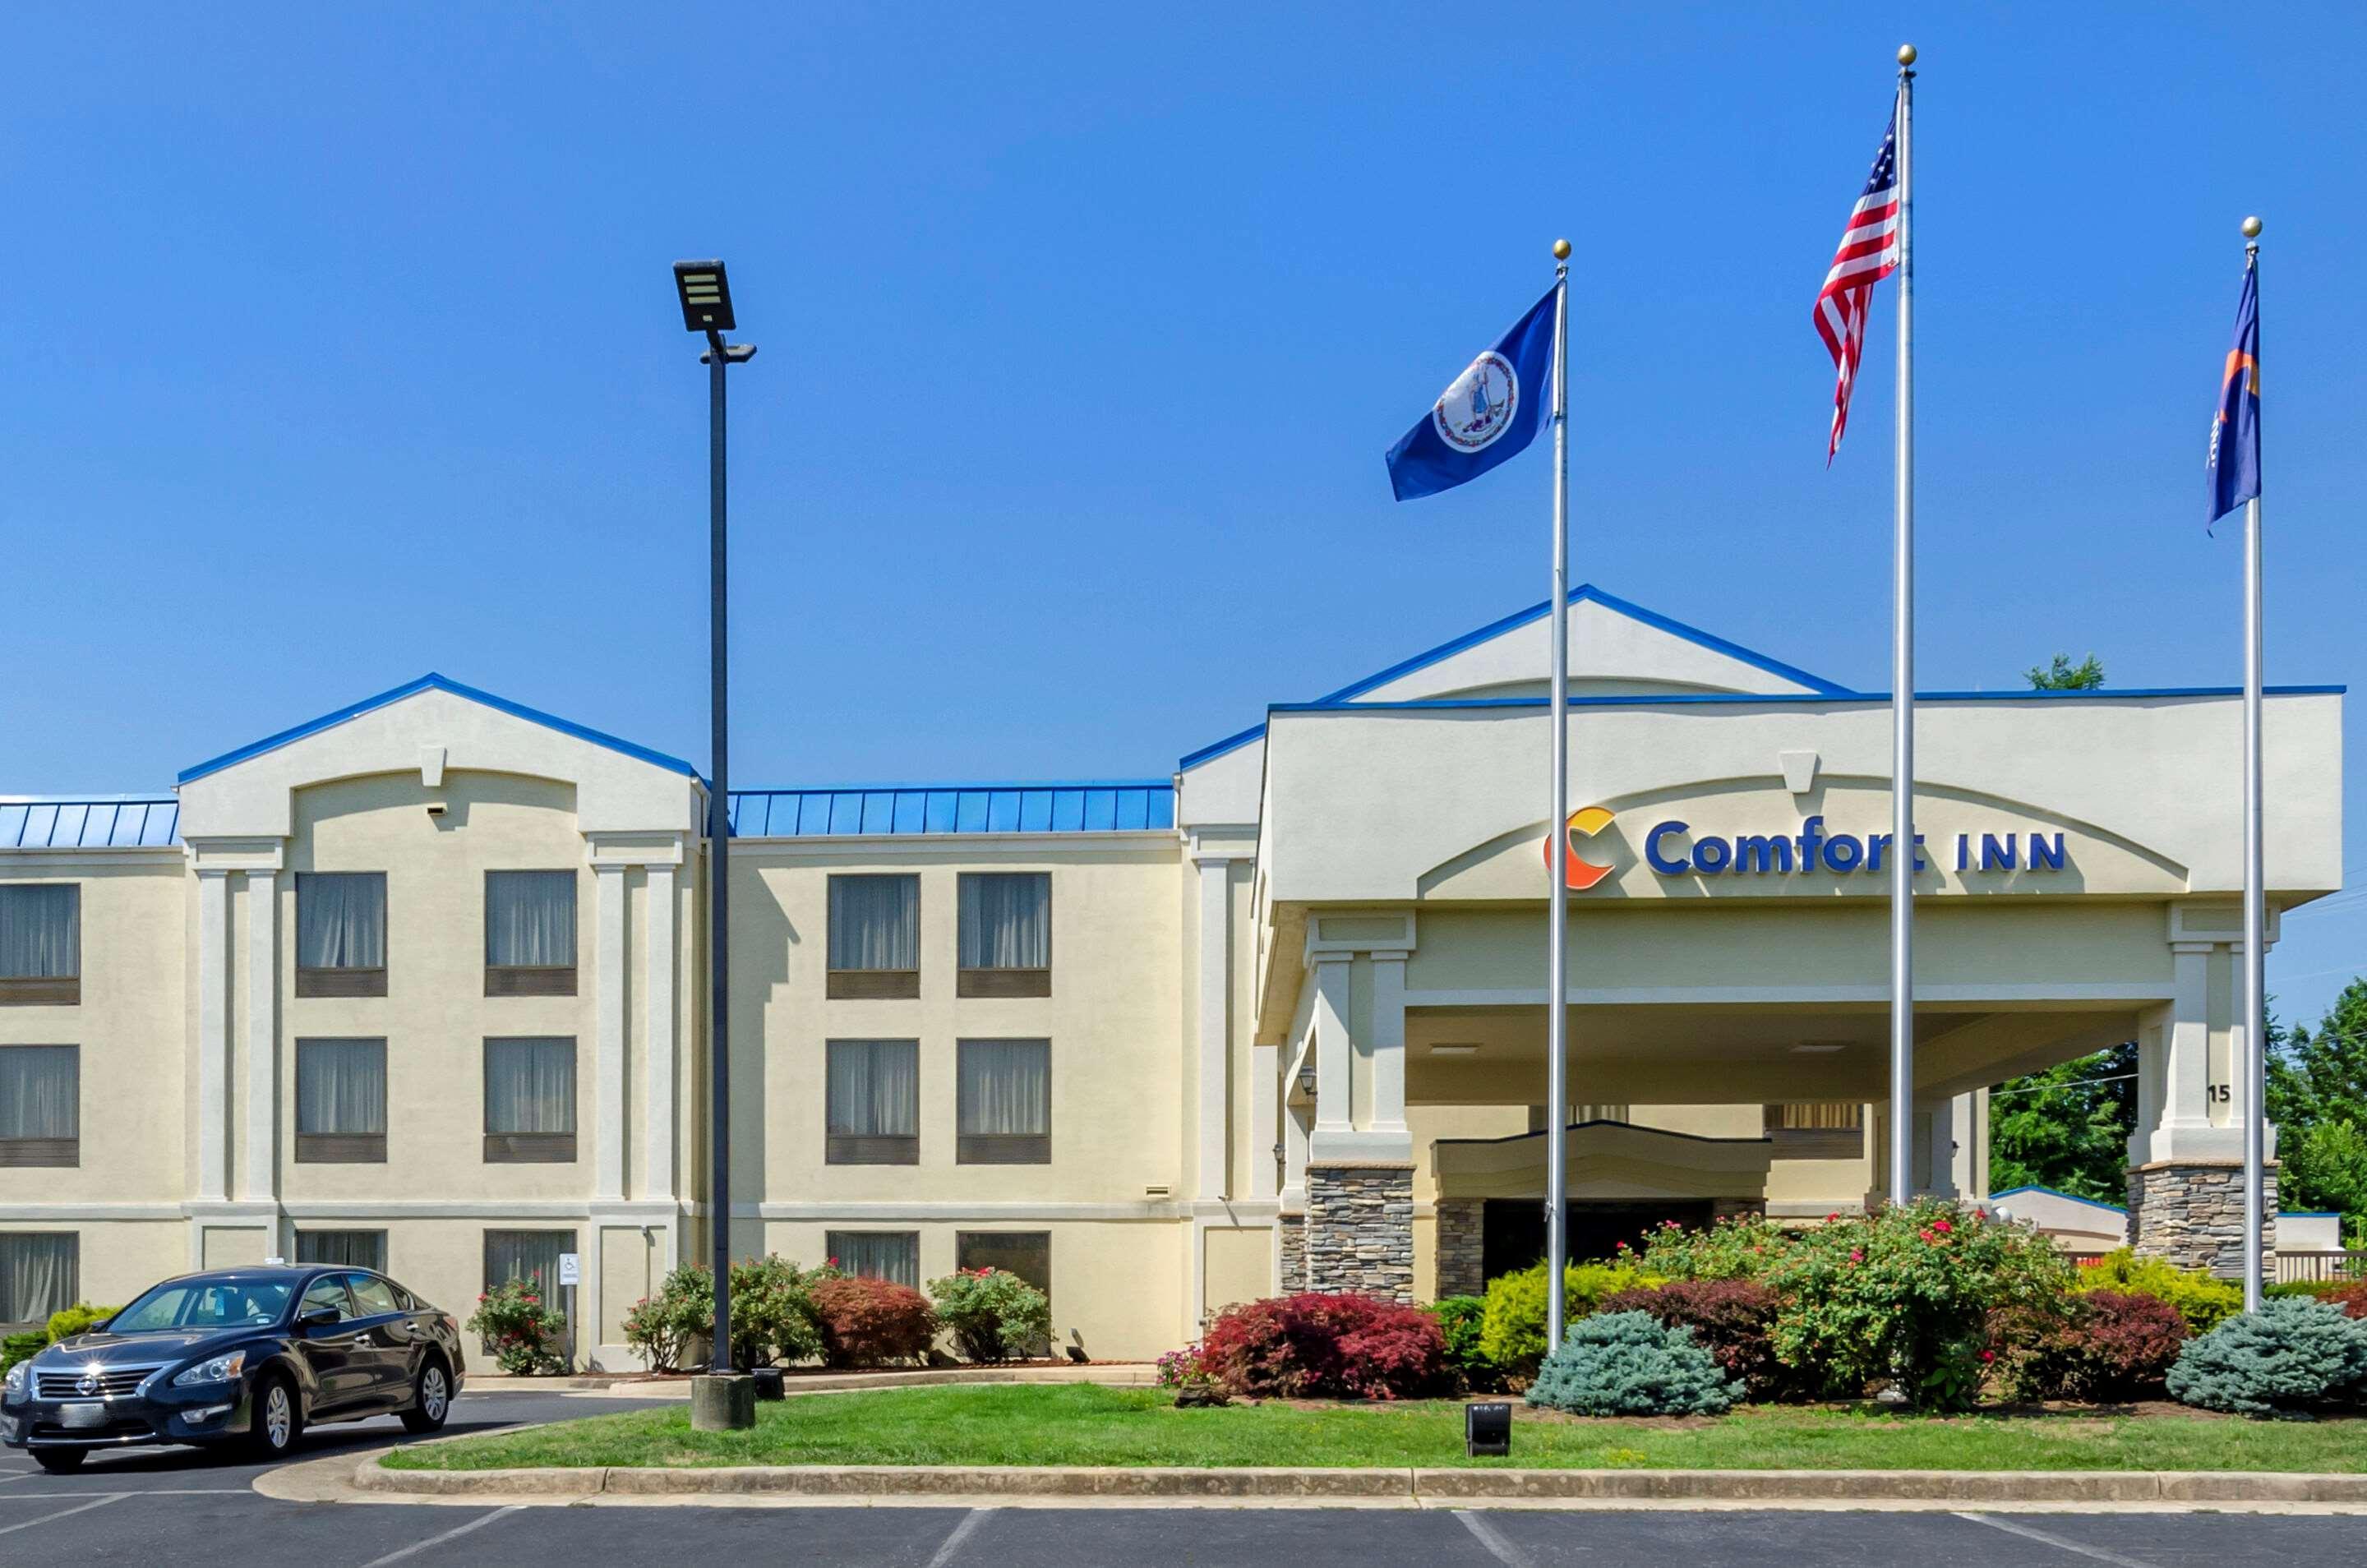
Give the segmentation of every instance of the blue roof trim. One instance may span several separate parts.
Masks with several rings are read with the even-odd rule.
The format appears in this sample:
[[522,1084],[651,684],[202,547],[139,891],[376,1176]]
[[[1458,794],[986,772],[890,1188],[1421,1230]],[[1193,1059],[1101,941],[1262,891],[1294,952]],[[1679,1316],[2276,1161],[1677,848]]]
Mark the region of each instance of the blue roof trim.
[[178,845],[178,801],[170,795],[155,796],[0,797],[0,852],[15,851],[167,848]]
[[2025,1192],[2038,1192],[2125,1216],[2127,1211],[2124,1207],[2078,1196],[2040,1185],[2028,1184],[1989,1195],[1992,1202]]
[[1241,748],[1263,737],[1267,725],[1261,723],[1185,755],[1179,760],[1177,766],[1179,772],[1185,771]]
[[[1592,707],[1778,704],[1886,705],[1892,699],[1887,692],[1841,694],[1690,694],[1570,696],[1569,707]],[[2241,687],[2192,687],[2087,691],[1918,692],[1915,702],[1981,703],[2005,701],[2067,702],[2241,697]],[[1541,697],[1445,698],[1337,704],[1327,701],[1270,705],[1269,714],[1320,714],[1353,716],[1362,713],[1466,709],[1545,709],[1550,701]],[[2272,685],[2263,689],[2267,696],[2346,694],[2347,685]]]
[[[1570,590],[1567,597],[1569,604],[1591,602],[1688,642],[1810,688],[1820,695],[1857,695],[1847,687],[1603,591],[1590,582]],[[1399,663],[1318,699],[1321,705],[1347,703],[1363,694],[1545,616],[1552,606],[1548,599]]]
[[959,784],[898,784],[732,791],[730,805],[730,830],[735,838],[819,838],[863,835],[1042,834],[1172,830],[1176,793],[1170,780]]
[[2279,1218],[2340,1218],[2342,1211],[2293,1211],[2281,1209]]
[[694,779],[701,775],[685,761],[430,672],[417,679],[314,719],[237,749],[179,773],[178,782],[184,784],[426,690],[442,691]]

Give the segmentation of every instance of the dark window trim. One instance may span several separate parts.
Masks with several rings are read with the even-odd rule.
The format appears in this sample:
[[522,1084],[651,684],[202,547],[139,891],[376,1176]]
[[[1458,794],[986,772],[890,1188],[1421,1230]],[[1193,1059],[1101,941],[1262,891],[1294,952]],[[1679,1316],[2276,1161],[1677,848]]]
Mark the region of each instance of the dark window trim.
[[958,998],[1048,998],[1051,994],[1051,972],[1049,968],[1026,969],[1012,968],[964,968],[957,971],[957,994]]
[[387,994],[387,970],[381,966],[373,968],[316,967],[299,967],[296,973],[295,995],[299,998],[384,998]]
[[311,1134],[299,1132],[295,1135],[295,1163],[347,1164],[382,1164],[386,1162],[386,1134]]
[[825,1163],[836,1165],[919,1165],[919,1141],[918,1135],[877,1135],[825,1134]]
[[483,1137],[483,1160],[488,1163],[574,1163],[578,1158],[576,1133],[488,1133]]
[[1786,1127],[1777,1124],[1786,1102],[1765,1102],[1762,1109],[1762,1134],[1772,1143],[1772,1157],[1781,1159],[1856,1159],[1864,1154],[1863,1111],[1858,1111],[1858,1124],[1845,1127]]
[[79,1138],[0,1138],[0,1168],[79,1168]]
[[[1053,1234],[1050,1230],[957,1230],[955,1239],[957,1269],[966,1269],[976,1267],[968,1257],[968,1247],[974,1240],[981,1238],[1019,1237],[1040,1239],[1042,1244],[1043,1279],[1026,1281],[1042,1291],[1048,1303],[1054,1300],[1053,1290],[1054,1279],[1052,1267]],[[1025,1349],[1025,1353],[1036,1356],[1051,1354],[1051,1345],[1048,1338]]]
[[0,977],[0,1006],[74,1006],[80,1003],[80,976],[24,976]]
[[578,993],[578,970],[576,966],[487,965],[484,972],[483,996],[490,997],[575,997]]
[[1051,1161],[1049,1134],[957,1134],[957,1165],[1048,1165]]
[[920,972],[916,970],[855,970],[831,969],[826,975],[826,996],[828,999],[914,999],[920,996]]

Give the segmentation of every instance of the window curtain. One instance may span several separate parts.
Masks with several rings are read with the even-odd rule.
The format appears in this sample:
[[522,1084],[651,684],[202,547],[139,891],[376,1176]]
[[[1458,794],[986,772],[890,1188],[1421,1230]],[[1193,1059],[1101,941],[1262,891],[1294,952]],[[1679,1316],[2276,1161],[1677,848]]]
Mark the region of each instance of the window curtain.
[[79,1237],[72,1233],[22,1233],[0,1235],[0,1323],[19,1324],[43,1322],[51,1314],[74,1304],[79,1294]]
[[0,1047],[0,1139],[78,1139],[78,1049],[71,1045]]
[[72,884],[24,886],[0,889],[0,978],[66,978],[79,976],[79,887]]
[[339,1230],[297,1231],[295,1240],[296,1262],[363,1269],[384,1272],[386,1268],[387,1232],[377,1230]]
[[1862,1127],[1862,1105],[1852,1102],[1794,1102],[1771,1106],[1767,1124],[1769,1130],[1857,1131]]
[[1049,1051],[1048,1040],[976,1040],[958,1043],[958,1132],[962,1134],[992,1134],[1048,1135],[1049,1106]]
[[305,968],[381,968],[385,966],[385,877],[383,873],[299,873],[298,877],[298,964]]
[[834,1041],[828,1043],[826,1110],[828,1134],[833,1136],[917,1136],[918,1093],[917,1041]]
[[918,1233],[903,1232],[829,1232],[824,1245],[839,1269],[855,1276],[884,1280],[918,1290],[919,1286]]
[[574,1249],[573,1231],[516,1231],[493,1230],[485,1233],[485,1289],[490,1291],[515,1279],[534,1284],[547,1305],[563,1307],[563,1288],[558,1284],[560,1255]]
[[563,871],[497,871],[486,873],[486,963],[495,967],[573,967],[576,963],[577,877],[574,872]]
[[386,1057],[383,1039],[300,1040],[297,1043],[297,1131],[306,1134],[384,1134],[386,1131]]
[[829,967],[832,970],[912,971],[919,968],[919,878],[913,875],[840,875],[830,878]]
[[1049,967],[1049,873],[963,874],[959,881],[959,964],[962,968],[1045,969]]
[[489,1134],[573,1134],[576,1130],[575,1079],[575,1042],[571,1038],[521,1038],[486,1041],[485,1053],[485,1131]]

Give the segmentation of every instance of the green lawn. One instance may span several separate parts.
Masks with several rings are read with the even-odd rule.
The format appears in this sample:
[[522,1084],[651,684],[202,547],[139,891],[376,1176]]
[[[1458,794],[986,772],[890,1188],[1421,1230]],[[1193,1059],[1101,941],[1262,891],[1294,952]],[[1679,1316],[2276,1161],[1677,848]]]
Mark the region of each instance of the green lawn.
[[686,1407],[633,1412],[396,1450],[385,1461],[393,1468],[464,1470],[529,1466],[973,1464],[1141,1466],[1439,1466],[1472,1464],[1584,1468],[2067,1470],[2226,1470],[2350,1472],[2367,1470],[2367,1422],[2268,1423],[2181,1416],[1919,1417],[1816,1408],[1751,1407],[1716,1421],[1582,1421],[1533,1415],[1518,1404],[1512,1460],[1470,1461],[1463,1455],[1461,1404],[1446,1402],[1301,1408],[1279,1404],[1179,1411],[1161,1390],[1065,1384],[934,1387],[801,1396],[759,1406],[756,1428],[738,1433],[693,1432]]

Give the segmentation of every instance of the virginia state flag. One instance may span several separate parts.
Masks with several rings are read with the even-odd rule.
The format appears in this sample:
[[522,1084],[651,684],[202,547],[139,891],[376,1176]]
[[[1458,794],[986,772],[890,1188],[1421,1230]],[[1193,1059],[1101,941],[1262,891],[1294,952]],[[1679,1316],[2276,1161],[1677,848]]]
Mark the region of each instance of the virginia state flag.
[[2209,487],[2208,520],[2212,523],[2260,494],[2260,448],[2259,393],[2259,326],[2257,270],[2248,267],[2239,304],[2233,343],[2225,364],[2219,406],[2213,421],[2206,466]]
[[1386,462],[1397,501],[1433,494],[1471,480],[1517,454],[1531,443],[1550,413],[1557,292],[1550,289],[1498,343],[1477,356],[1452,382],[1434,405],[1387,453]]

